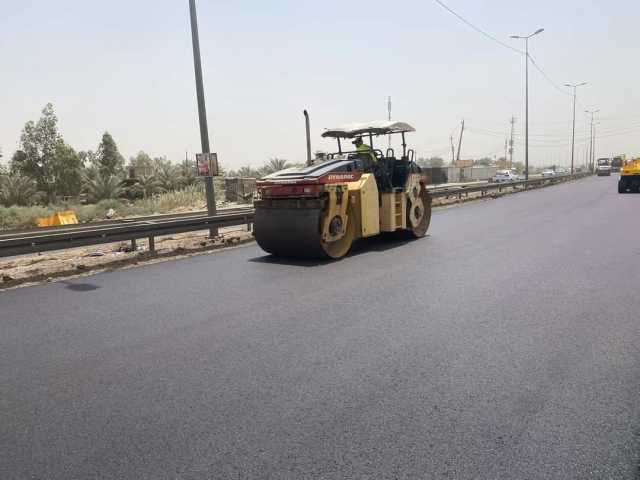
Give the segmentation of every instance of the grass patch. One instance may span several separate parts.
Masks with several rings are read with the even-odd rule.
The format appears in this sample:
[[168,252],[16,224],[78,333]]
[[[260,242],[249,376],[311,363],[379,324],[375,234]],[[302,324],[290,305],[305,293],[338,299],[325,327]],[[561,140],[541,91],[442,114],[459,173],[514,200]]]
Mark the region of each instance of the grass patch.
[[[140,216],[167,213],[175,211],[206,209],[206,203],[204,186],[202,182],[198,182],[183,189],[156,195],[132,202],[113,199],[103,200],[95,204],[83,205],[68,203],[63,203],[46,207],[40,206],[23,207],[19,206],[4,207],[0,206],[0,230],[17,229],[33,227],[37,226],[37,219],[51,215],[56,211],[71,210],[76,212],[79,222],[84,223],[105,219],[107,212],[111,209],[115,210],[117,217]],[[224,180],[215,178],[216,201],[224,201]]]

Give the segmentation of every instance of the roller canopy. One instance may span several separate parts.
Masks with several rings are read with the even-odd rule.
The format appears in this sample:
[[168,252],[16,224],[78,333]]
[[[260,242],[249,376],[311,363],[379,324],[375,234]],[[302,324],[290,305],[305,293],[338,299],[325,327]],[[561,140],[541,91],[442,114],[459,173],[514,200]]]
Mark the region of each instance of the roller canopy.
[[336,128],[328,129],[322,134],[322,137],[339,138],[353,138],[359,136],[372,134],[373,135],[383,135],[407,132],[413,132],[416,130],[407,123],[402,122],[384,121],[375,121],[371,122],[347,124]]

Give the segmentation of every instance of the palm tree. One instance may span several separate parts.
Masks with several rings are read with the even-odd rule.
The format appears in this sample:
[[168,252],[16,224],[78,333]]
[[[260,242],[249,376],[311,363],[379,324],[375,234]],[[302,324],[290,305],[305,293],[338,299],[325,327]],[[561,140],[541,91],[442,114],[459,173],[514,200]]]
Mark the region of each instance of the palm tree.
[[160,192],[164,191],[158,179],[155,175],[142,175],[137,178],[137,183],[133,186],[132,190],[136,191],[141,193],[143,198],[147,198],[147,197]]
[[6,206],[16,205],[25,206],[32,204],[36,200],[37,192],[37,186],[35,181],[18,173],[0,176],[0,203]]
[[178,169],[173,165],[168,162],[164,163],[159,164],[156,170],[156,176],[158,184],[164,191],[172,191],[181,188],[180,180],[181,181]]
[[119,197],[123,192],[122,182],[120,177],[116,175],[106,175],[98,174],[95,178],[91,178],[85,175],[84,182],[84,186],[88,196],[89,201],[96,202],[106,199],[113,199]]
[[286,160],[275,157],[269,160],[261,169],[261,172],[266,175],[267,174],[273,173],[291,167]]

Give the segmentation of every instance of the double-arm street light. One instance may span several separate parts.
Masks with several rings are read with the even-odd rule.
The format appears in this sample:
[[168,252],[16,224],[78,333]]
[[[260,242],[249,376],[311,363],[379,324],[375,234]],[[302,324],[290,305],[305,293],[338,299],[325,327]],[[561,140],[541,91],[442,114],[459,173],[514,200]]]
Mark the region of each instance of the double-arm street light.
[[573,176],[574,170],[574,160],[575,138],[575,130],[576,108],[576,93],[577,87],[583,86],[587,84],[587,82],[583,82],[578,84],[564,84],[568,87],[573,88],[573,118],[572,137],[571,160],[571,173]]
[[544,31],[544,29],[540,28],[531,34],[527,36],[510,35],[510,38],[515,39],[521,39],[525,40],[525,55],[526,59],[525,74],[525,178],[527,181],[529,176],[528,157],[528,66],[529,62],[528,45],[528,39]]

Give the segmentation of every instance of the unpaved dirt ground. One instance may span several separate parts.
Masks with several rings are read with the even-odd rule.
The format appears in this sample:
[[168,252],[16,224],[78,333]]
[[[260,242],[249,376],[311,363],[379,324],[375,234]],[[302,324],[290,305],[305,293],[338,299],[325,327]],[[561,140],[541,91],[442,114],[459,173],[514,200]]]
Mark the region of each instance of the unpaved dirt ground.
[[155,238],[156,253],[149,252],[146,240],[137,240],[137,250],[131,251],[131,242],[122,242],[13,257],[0,260],[0,290],[17,287],[21,285],[44,282],[81,275],[164,260],[174,257],[190,255],[234,246],[253,241],[253,235],[242,226],[220,229],[218,238],[208,239],[208,231],[191,232]]

